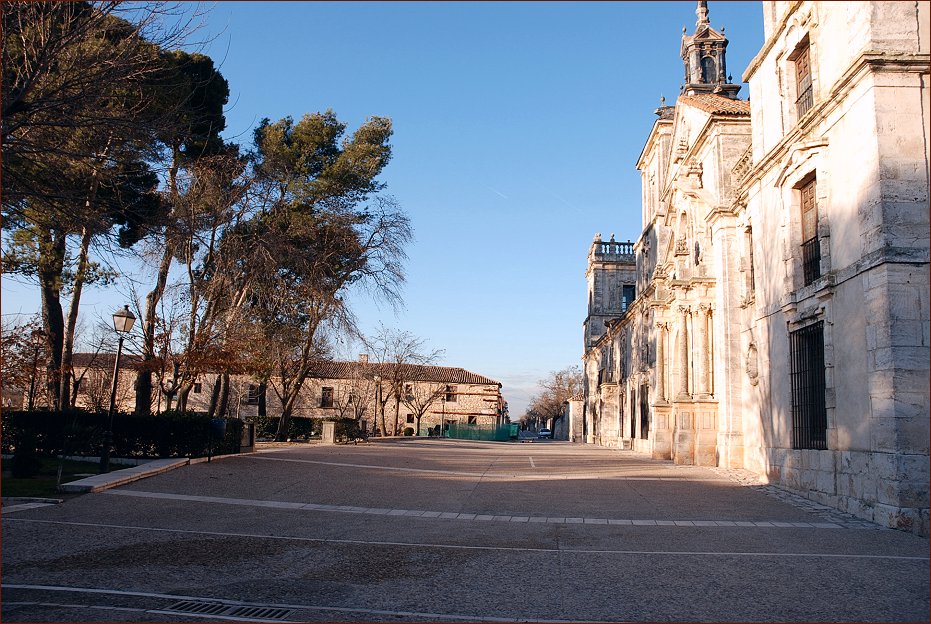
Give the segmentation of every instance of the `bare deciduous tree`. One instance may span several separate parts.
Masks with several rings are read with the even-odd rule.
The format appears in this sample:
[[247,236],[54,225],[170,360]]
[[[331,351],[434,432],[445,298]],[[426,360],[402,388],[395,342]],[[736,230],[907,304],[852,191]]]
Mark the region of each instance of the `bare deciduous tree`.
[[533,396],[522,420],[539,425],[551,424],[563,414],[563,406],[565,402],[582,390],[582,372],[578,366],[572,366],[561,370],[551,372],[546,378],[537,381],[541,391]]
[[420,432],[421,419],[434,404],[445,396],[446,392],[446,384],[431,384],[422,382],[409,384],[411,388],[405,388],[403,396],[403,404],[409,408],[413,413],[416,423],[416,434]]
[[404,400],[403,389],[406,381],[412,380],[414,369],[412,365],[432,365],[442,356],[443,350],[429,349],[424,340],[409,332],[388,328],[382,324],[374,335],[363,341],[371,353],[371,357],[377,364],[382,383],[379,401],[376,407],[380,414],[378,422],[381,435],[387,435],[387,426],[385,420],[385,408],[390,401],[394,403],[394,418],[392,435],[398,434],[400,405]]

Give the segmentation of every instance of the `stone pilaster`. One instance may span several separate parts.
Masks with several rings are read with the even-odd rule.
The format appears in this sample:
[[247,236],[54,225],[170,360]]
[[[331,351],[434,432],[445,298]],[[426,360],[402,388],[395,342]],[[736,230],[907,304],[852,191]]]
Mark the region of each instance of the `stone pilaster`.
[[665,385],[665,350],[666,328],[666,323],[656,323],[657,333],[656,363],[655,368],[655,387],[654,404],[666,404]]
[[696,334],[697,368],[696,390],[697,398],[706,399],[710,398],[710,355],[708,335],[708,324],[711,308],[708,304],[700,304],[695,315]]
[[681,315],[680,322],[680,330],[678,350],[678,368],[679,372],[678,379],[678,390],[676,400],[690,400],[689,385],[689,360],[688,325],[691,312],[689,306],[680,306],[679,309]]

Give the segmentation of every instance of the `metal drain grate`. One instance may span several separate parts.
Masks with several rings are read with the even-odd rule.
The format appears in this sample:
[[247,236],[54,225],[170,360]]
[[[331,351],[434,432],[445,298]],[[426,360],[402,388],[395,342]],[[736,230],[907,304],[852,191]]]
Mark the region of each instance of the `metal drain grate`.
[[274,607],[228,605],[217,603],[184,600],[176,603],[160,611],[211,617],[210,616],[248,620],[275,621],[285,620],[294,610]]

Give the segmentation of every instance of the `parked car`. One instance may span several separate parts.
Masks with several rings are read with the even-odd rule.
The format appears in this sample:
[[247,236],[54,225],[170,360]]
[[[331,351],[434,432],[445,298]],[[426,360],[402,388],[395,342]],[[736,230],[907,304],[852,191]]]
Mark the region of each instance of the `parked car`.
[[538,431],[538,435],[537,437],[541,439],[546,438],[550,438],[552,437],[552,433],[550,429],[546,428],[543,428]]

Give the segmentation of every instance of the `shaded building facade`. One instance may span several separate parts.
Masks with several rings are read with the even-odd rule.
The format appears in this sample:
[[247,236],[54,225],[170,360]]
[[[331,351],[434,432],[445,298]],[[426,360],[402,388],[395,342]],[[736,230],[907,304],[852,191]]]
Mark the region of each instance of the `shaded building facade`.
[[[585,413],[591,442],[639,450],[680,463],[743,468],[818,501],[890,526],[928,533],[929,345],[928,97],[929,3],[765,2],[765,43],[744,74],[751,100],[740,100],[724,73],[727,40],[710,26],[707,3],[699,1],[694,35],[683,35],[681,54],[687,79],[674,106],[661,106],[637,165],[642,175],[643,228],[627,261],[636,279],[637,298],[620,314],[598,320],[605,330],[596,337],[585,331]],[[590,252],[589,273],[599,264]]]

